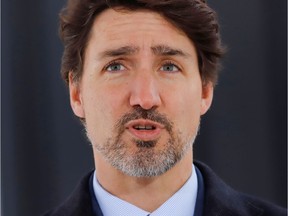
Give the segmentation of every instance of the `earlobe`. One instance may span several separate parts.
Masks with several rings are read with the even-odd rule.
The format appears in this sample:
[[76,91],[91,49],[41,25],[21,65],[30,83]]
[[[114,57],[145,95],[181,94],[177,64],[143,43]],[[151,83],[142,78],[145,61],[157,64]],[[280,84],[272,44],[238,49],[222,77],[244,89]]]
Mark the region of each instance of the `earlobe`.
[[213,98],[213,90],[214,92],[213,84],[210,82],[203,85],[202,89],[201,110],[201,115],[204,115],[208,110],[211,106]]
[[83,107],[83,103],[81,95],[79,83],[73,80],[72,72],[69,72],[69,86],[70,100],[70,104],[73,111],[75,115],[79,117],[80,118],[85,118],[84,108]]

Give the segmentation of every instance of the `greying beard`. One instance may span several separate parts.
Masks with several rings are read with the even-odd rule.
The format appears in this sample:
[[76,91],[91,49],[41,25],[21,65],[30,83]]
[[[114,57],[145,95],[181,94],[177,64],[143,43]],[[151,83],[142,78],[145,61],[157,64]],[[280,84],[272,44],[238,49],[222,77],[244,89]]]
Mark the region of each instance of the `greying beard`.
[[94,148],[104,156],[105,160],[111,164],[115,168],[129,176],[138,177],[152,177],[162,175],[176,165],[187,153],[190,149],[192,152],[192,146],[195,140],[196,134],[190,140],[182,142],[178,136],[175,140],[173,137],[169,139],[161,151],[159,150],[155,150],[152,144],[148,142],[144,145],[145,141],[141,141],[141,147],[137,143],[138,149],[135,153],[129,153],[127,149],[127,145],[123,141],[117,140],[113,141],[109,140],[103,145],[93,144]]
[[[116,137],[109,138],[105,143],[93,143],[93,139],[90,139],[88,133],[86,133],[89,140],[91,141],[93,148],[101,154],[105,160],[115,168],[129,176],[138,177],[150,177],[162,175],[169,170],[186,155],[186,154],[190,149],[192,152],[192,146],[195,140],[198,130],[195,130],[194,134],[189,137],[183,137],[180,131],[173,131],[173,124],[165,115],[161,114],[154,109],[149,110],[145,110],[140,107],[136,107],[133,111],[124,115],[116,124],[115,129]],[[157,148],[157,145],[160,140],[143,141],[135,139],[130,141],[138,148],[132,152],[131,148],[129,149],[130,144],[126,143],[121,138],[125,130],[124,125],[130,121],[136,119],[140,119],[142,118],[151,120],[162,124],[169,135],[169,138],[161,148]]]
[[182,149],[178,149],[178,150],[173,147],[172,140],[168,140],[167,147],[165,147],[164,151],[158,153],[151,149],[151,151],[141,153],[141,152],[129,156],[121,159],[121,155],[119,158],[111,158],[109,160],[114,167],[127,175],[135,177],[150,177],[159,176],[165,173],[177,164],[186,154],[190,149],[192,152],[192,146],[194,139],[185,144]]

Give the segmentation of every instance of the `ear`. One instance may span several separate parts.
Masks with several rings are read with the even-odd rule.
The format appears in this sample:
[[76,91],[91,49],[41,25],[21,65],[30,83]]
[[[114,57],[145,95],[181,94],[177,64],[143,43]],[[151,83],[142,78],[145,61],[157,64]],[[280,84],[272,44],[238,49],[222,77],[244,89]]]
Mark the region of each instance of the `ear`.
[[202,91],[201,108],[201,115],[203,115],[207,112],[210,107],[212,103],[213,95],[214,88],[212,83],[210,82],[206,82],[208,83],[204,83],[202,87]]
[[85,114],[83,104],[80,88],[80,84],[77,81],[73,80],[73,77],[72,72],[69,72],[69,86],[70,100],[70,104],[73,111],[75,115],[79,117],[80,118],[85,118]]

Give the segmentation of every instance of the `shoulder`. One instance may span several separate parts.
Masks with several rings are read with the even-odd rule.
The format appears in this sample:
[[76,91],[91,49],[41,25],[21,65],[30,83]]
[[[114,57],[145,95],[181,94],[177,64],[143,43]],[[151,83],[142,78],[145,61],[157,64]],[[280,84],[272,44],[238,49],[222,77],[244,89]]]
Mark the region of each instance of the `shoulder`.
[[64,203],[63,203],[58,207],[49,211],[42,215],[43,216],[77,216],[79,215],[92,216],[92,199],[91,194],[89,190],[89,180],[92,175],[93,172],[89,172],[81,181],[76,188]]
[[221,216],[219,215],[228,216],[286,216],[287,214],[287,210],[273,204],[252,196],[244,194],[234,190],[223,181],[206,165],[200,162],[196,161],[194,163],[201,173],[203,177],[204,189],[205,193],[204,204],[204,215],[215,216]]
[[287,209],[285,209],[270,202],[260,199],[256,197],[245,194],[238,193],[243,197],[242,198],[243,202],[247,204],[246,205],[252,209],[256,209],[260,212],[261,212],[260,216],[287,216]]

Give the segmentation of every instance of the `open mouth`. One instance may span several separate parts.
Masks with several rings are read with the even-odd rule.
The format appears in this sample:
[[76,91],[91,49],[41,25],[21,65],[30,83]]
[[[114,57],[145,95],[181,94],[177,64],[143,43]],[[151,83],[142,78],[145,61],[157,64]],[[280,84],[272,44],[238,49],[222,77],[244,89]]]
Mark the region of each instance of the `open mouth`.
[[164,126],[163,125],[153,121],[144,119],[140,119],[136,120],[133,120],[129,122],[126,126],[126,128],[134,138],[145,141],[149,140],[153,140],[158,139],[160,135],[164,128]]
[[157,128],[155,126],[151,125],[136,125],[132,127],[137,130],[149,130],[147,131],[151,130],[155,130]]

